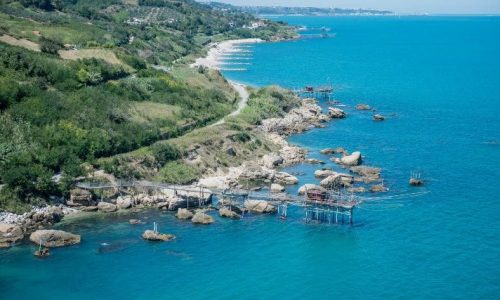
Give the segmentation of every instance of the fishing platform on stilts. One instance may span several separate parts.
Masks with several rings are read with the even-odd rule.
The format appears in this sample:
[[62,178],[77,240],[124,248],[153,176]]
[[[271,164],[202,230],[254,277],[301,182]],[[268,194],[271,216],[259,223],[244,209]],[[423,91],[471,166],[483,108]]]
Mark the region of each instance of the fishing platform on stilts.
[[305,86],[302,88],[298,89],[294,89],[294,93],[298,96],[302,98],[311,98],[332,100],[333,96],[334,88],[330,85],[325,85],[323,86]]
[[88,190],[125,189],[129,190],[133,200],[138,193],[147,193],[160,201],[167,191],[171,194],[186,198],[184,207],[191,208],[200,207],[211,205],[213,196],[217,196],[219,208],[225,207],[230,209],[236,207],[245,213],[244,202],[250,200],[265,201],[276,208],[276,212],[280,219],[287,219],[289,215],[288,208],[293,207],[302,208],[304,216],[303,220],[307,223],[312,222],[333,224],[344,223],[344,217],[347,217],[348,224],[353,224],[353,210],[362,202],[353,196],[349,197],[342,195],[339,189],[317,190],[313,189],[305,191],[303,195],[293,195],[284,192],[280,193],[274,193],[270,191],[270,188],[265,190],[231,189],[208,189],[197,186],[188,186],[172,185],[163,183],[144,181],[117,181],[112,183],[82,182],[75,184],[79,188]]

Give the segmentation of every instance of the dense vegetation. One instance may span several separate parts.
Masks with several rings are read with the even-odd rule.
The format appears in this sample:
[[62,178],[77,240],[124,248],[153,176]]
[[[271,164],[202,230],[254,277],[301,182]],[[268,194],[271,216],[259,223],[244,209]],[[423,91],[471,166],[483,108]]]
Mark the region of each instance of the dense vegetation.
[[[242,26],[256,20],[252,16],[238,12],[223,12],[192,1],[142,0],[138,1],[102,0],[34,0],[6,1],[0,6],[0,37],[16,38],[22,47],[13,46],[0,42],[0,169],[0,208],[20,211],[28,205],[46,201],[51,196],[66,196],[76,177],[83,176],[95,168],[100,168],[119,177],[141,177],[140,173],[122,161],[117,154],[129,152],[146,146],[151,156],[141,164],[155,170],[163,170],[169,165],[170,174],[163,172],[165,181],[179,182],[198,175],[196,170],[184,167],[178,160],[185,155],[185,151],[175,146],[154,143],[160,140],[172,139],[221,117],[232,111],[237,97],[217,71],[192,70],[175,63],[177,59],[199,54],[208,42],[234,37],[285,37],[292,31],[287,27],[271,22],[265,30],[251,30]],[[175,66],[173,71],[165,66]]]

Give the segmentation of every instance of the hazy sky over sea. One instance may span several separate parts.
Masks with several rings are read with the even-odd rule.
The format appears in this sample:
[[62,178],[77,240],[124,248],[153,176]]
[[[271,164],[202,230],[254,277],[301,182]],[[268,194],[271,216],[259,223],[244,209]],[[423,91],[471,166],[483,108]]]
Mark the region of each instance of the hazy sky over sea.
[[401,13],[438,13],[461,14],[500,14],[500,0],[337,0],[333,1],[327,0],[238,0],[219,0],[217,1],[238,5],[242,5],[247,6],[251,5],[274,6],[304,6],[327,7],[352,8],[367,8],[383,10],[389,10]]

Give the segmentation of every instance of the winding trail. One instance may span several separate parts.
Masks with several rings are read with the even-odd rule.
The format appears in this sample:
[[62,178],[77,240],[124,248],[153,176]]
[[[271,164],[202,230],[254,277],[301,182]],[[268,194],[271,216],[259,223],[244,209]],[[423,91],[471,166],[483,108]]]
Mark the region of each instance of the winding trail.
[[219,125],[224,124],[227,117],[230,117],[239,115],[243,108],[245,108],[247,104],[249,98],[249,94],[246,88],[246,85],[232,81],[228,81],[231,85],[236,91],[239,95],[240,99],[237,109],[232,112],[231,113],[215,123],[208,126],[209,127],[213,127]]

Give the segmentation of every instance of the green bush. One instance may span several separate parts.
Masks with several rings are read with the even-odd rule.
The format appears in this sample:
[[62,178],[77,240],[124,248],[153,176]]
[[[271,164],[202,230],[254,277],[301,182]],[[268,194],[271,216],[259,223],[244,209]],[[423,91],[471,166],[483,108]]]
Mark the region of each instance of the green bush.
[[175,184],[188,184],[193,182],[197,180],[200,175],[197,169],[185,163],[178,161],[174,161],[166,164],[159,172],[158,179],[163,182]]

